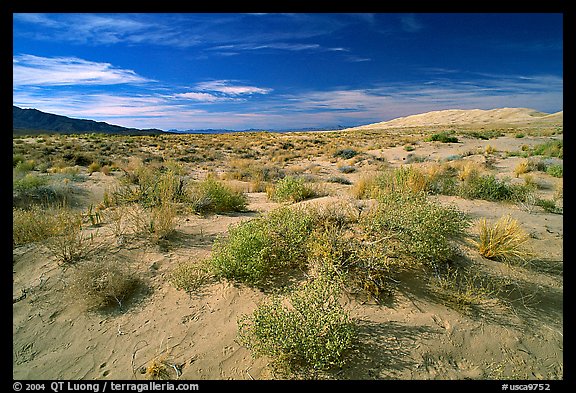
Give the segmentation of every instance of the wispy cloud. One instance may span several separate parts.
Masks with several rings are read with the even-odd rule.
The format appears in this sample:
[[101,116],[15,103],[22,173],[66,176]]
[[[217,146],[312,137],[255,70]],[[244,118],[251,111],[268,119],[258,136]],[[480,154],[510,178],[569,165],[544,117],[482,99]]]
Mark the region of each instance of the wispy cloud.
[[113,67],[110,63],[94,62],[74,57],[43,57],[26,54],[13,57],[13,87],[30,85],[35,86],[89,85],[109,85],[150,82],[151,80],[138,75],[135,71]]
[[213,81],[204,82],[198,83],[195,87],[196,89],[202,91],[208,91],[222,93],[228,95],[235,96],[257,94],[268,94],[273,90],[269,88],[264,88],[253,86],[235,84],[235,81],[229,80],[215,80]]
[[405,15],[401,15],[400,18],[401,26],[404,31],[409,33],[413,33],[421,31],[424,27],[423,25],[417,17],[413,14],[409,14]]
[[178,99],[192,100],[193,101],[211,103],[217,102],[228,101],[233,98],[222,96],[218,96],[213,94],[201,92],[188,92],[184,93],[177,93],[173,96]]

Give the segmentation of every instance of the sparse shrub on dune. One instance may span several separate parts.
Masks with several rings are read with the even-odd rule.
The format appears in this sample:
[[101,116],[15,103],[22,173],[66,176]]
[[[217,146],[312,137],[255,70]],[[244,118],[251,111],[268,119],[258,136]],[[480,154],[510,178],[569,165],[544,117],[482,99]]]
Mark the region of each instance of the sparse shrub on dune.
[[355,323],[339,302],[339,286],[332,281],[318,278],[304,284],[284,297],[273,296],[260,304],[252,314],[241,317],[238,322],[240,342],[248,348],[257,356],[267,356],[271,359],[274,370],[282,375],[291,374],[300,374],[306,377],[314,377],[316,373],[342,367],[350,358],[346,356],[354,347],[357,334]]
[[337,157],[345,159],[350,159],[360,154],[360,152],[354,149],[350,148],[344,148],[346,149],[341,149],[335,152],[333,157]]
[[534,190],[529,186],[517,184],[509,184],[507,181],[496,178],[492,173],[485,175],[476,175],[470,176],[459,186],[459,195],[468,199],[482,199],[490,201],[500,201],[521,202],[525,201]]
[[195,212],[200,213],[235,212],[246,210],[247,198],[245,194],[240,191],[236,191],[219,181],[211,177],[202,181],[189,185],[187,190],[188,198]]
[[425,193],[409,193],[396,191],[382,193],[377,197],[378,203],[376,208],[364,215],[361,222],[369,233],[373,234],[382,240],[387,239],[388,244],[394,247],[399,256],[413,260],[416,266],[426,265],[431,266],[448,262],[455,254],[456,250],[452,241],[462,237],[465,229],[469,226],[469,221],[465,214],[454,207],[441,205],[428,199]]
[[211,267],[207,260],[200,260],[198,261],[190,259],[189,260],[178,263],[172,270],[170,274],[170,282],[178,289],[184,290],[186,292],[191,292],[197,289],[208,281],[212,276],[212,272]]
[[322,277],[332,280],[340,281],[347,292],[356,294],[365,295],[377,299],[390,293],[390,286],[394,276],[402,270],[403,260],[393,257],[393,249],[387,242],[371,237],[367,241],[366,234],[356,232],[352,228],[327,222],[322,226],[316,229],[310,240],[309,268],[311,276]]
[[306,184],[303,178],[288,176],[286,177],[277,181],[274,185],[267,188],[268,197],[272,200],[278,202],[289,202],[293,203],[302,201],[311,198],[319,196],[319,192],[314,188],[308,184]]
[[438,141],[444,143],[457,143],[459,139],[455,136],[453,136],[453,132],[446,131],[444,132],[436,133],[425,139],[425,141]]
[[230,227],[226,238],[220,238],[215,241],[211,258],[211,263],[216,275],[230,279],[245,282],[251,285],[260,285],[270,279],[270,273],[284,268],[305,267],[307,259],[307,249],[306,244],[313,227],[313,218],[304,209],[291,209],[287,206],[272,211],[265,215],[237,225]]

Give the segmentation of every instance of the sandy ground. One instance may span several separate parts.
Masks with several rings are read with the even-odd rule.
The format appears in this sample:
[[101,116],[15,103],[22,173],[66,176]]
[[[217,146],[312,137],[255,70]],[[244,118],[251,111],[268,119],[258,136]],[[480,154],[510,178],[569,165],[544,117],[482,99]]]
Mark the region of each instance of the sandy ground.
[[[170,364],[170,379],[265,379],[273,377],[266,358],[253,358],[250,352],[237,342],[237,319],[251,312],[268,295],[259,290],[223,281],[206,283],[194,296],[178,290],[167,280],[171,269],[180,261],[207,258],[216,237],[225,234],[229,225],[251,218],[279,206],[267,200],[266,193],[248,193],[250,212],[227,215],[214,215],[204,218],[193,215],[180,217],[175,240],[166,248],[140,242],[116,248],[102,256],[127,264],[148,281],[148,286],[120,310],[105,312],[87,312],[82,302],[71,298],[68,288],[71,269],[61,268],[43,245],[33,244],[15,248],[13,254],[13,379],[145,379],[144,369],[154,358]],[[348,366],[328,376],[340,379],[562,379],[563,373],[563,215],[545,212],[537,207],[530,211],[515,205],[437,195],[439,202],[453,204],[474,218],[497,218],[509,212],[532,236],[530,247],[537,257],[529,267],[511,269],[502,264],[485,260],[470,248],[462,248],[463,257],[482,262],[486,269],[512,277],[509,302],[487,302],[471,313],[460,312],[438,301],[416,276],[404,279],[390,302],[382,304],[351,298],[344,299],[345,306],[359,323],[359,343]],[[413,154],[435,160],[477,149],[485,149],[488,144],[500,151],[518,150],[520,145],[541,143],[544,138],[528,137],[524,138],[503,137],[493,140],[462,138],[458,144],[420,143],[413,153],[399,147],[372,151],[386,158],[392,166],[402,165]],[[94,202],[101,199],[105,188],[118,179],[95,172],[83,185]],[[495,163],[496,173],[509,176],[520,158],[499,156]],[[350,186],[333,184],[334,195],[305,202],[324,203],[348,196]],[[537,180],[546,186],[539,190],[544,197],[552,195],[554,182],[563,181],[541,173]],[[334,163],[323,162],[327,172],[337,173]],[[348,176],[353,181],[363,175],[360,171]],[[105,225],[97,230],[107,233]]]

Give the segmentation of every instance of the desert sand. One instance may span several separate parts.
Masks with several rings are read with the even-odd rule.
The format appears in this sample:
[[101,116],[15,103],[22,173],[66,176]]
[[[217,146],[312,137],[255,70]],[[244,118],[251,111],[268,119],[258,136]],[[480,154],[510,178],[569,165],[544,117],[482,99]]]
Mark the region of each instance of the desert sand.
[[[254,358],[249,350],[237,342],[238,318],[253,311],[269,294],[261,290],[225,280],[210,280],[191,295],[175,288],[167,278],[178,261],[199,260],[209,257],[215,238],[226,235],[229,225],[254,218],[281,205],[268,199],[265,192],[251,192],[248,183],[236,180],[235,185],[245,187],[249,201],[246,212],[203,216],[192,214],[179,216],[175,236],[162,247],[142,240],[109,247],[91,257],[123,262],[147,279],[148,285],[120,308],[102,312],[87,311],[81,300],[72,298],[68,290],[72,268],[61,267],[41,241],[13,248],[13,378],[19,380],[31,379],[56,380],[146,379],[145,367],[156,359],[169,365],[169,378],[182,380],[229,379],[255,380],[275,378],[265,357]],[[464,313],[436,299],[416,276],[406,277],[388,301],[380,302],[348,296],[341,300],[359,326],[359,341],[347,366],[322,377],[337,379],[516,379],[549,380],[563,378],[563,215],[546,212],[542,208],[440,195],[431,195],[441,203],[454,205],[474,219],[495,219],[507,213],[518,220],[531,237],[529,247],[535,256],[530,265],[513,267],[483,258],[470,244],[461,245],[460,257],[476,263],[493,274],[509,277],[509,298],[504,301],[487,301]],[[545,115],[522,109],[503,109],[491,111],[445,111],[380,123],[347,131],[386,129],[405,135],[415,135],[415,151],[407,151],[402,143],[391,146],[366,146],[364,153],[384,160],[393,168],[411,163],[416,155],[421,159],[413,164],[423,166],[459,155],[465,160],[484,162],[488,144],[497,151],[491,156],[493,172],[500,177],[510,177],[512,182],[522,182],[512,172],[522,158],[503,154],[550,140],[562,140],[562,134],[530,135],[529,119],[553,119],[561,127],[561,115]],[[421,136],[429,126],[462,124],[463,119],[479,128],[515,124],[527,135],[522,138],[514,137],[517,130],[489,140],[482,140],[457,132],[459,143],[424,142]],[[312,174],[325,183],[330,176],[345,176],[353,184],[377,168],[356,163],[356,172],[344,175],[338,171],[337,161],[320,156],[295,158],[288,165],[315,168]],[[102,201],[103,193],[121,180],[122,172],[94,172],[77,186],[84,190],[79,209]],[[300,204],[327,204],[340,200],[353,200],[350,193],[351,185],[326,183],[327,196],[306,200]],[[550,199],[561,180],[542,172],[534,173],[540,197]],[[112,236],[110,225],[105,222],[101,227],[88,229],[104,239]],[[280,139],[298,145],[298,140],[313,134],[279,134]],[[407,134],[401,127],[423,127]],[[200,177],[206,171],[198,166],[194,175]],[[215,166],[225,171],[226,162],[215,162]],[[468,230],[473,238],[476,229],[472,227]],[[217,141],[219,136],[203,136]]]

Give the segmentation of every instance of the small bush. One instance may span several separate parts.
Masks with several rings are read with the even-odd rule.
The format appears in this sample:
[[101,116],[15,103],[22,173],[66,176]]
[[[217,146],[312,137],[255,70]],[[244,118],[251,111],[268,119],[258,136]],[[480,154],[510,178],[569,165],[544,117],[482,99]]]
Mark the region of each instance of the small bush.
[[261,285],[271,278],[271,273],[283,268],[305,267],[307,259],[307,249],[306,244],[313,227],[313,217],[303,210],[293,209],[282,207],[265,215],[229,228],[228,238],[220,238],[215,241],[210,262],[217,276],[240,281],[253,285]]
[[341,280],[348,291],[365,294],[377,299],[384,295],[390,293],[391,277],[400,272],[402,268],[402,261],[397,258],[392,258],[390,245],[373,237],[365,240],[363,235],[357,234],[341,225],[328,224],[314,233],[310,243],[310,269],[315,276],[321,276],[331,280]]
[[90,164],[87,169],[88,173],[92,174],[94,172],[98,172],[101,170],[101,166],[100,163],[95,161]]
[[361,221],[366,231],[382,241],[386,240],[393,255],[407,259],[407,263],[415,262],[414,266],[423,265],[433,266],[447,262],[455,255],[456,250],[451,241],[463,236],[465,230],[469,225],[469,221],[465,214],[453,207],[442,206],[428,199],[424,193],[409,193],[397,191],[379,194],[377,208],[365,215]]
[[193,209],[198,213],[209,213],[230,212],[245,211],[247,203],[247,196],[242,192],[233,190],[229,187],[213,178],[210,177],[200,182],[196,183],[189,187],[188,192],[188,198],[192,204]]
[[170,272],[170,281],[177,289],[181,289],[187,292],[192,292],[207,282],[213,276],[209,265],[206,261],[208,260],[196,261],[189,260],[180,263]]
[[358,179],[354,184],[350,191],[353,197],[357,199],[368,199],[374,197],[377,192],[376,175],[365,175]]
[[535,203],[538,206],[542,207],[546,212],[556,214],[561,214],[563,213],[563,209],[556,206],[556,204],[553,200],[549,200],[538,198]]
[[524,202],[533,191],[531,187],[524,185],[512,185],[505,181],[498,179],[492,174],[486,175],[477,175],[468,177],[459,187],[459,195],[468,199],[482,199],[490,201],[511,201]]
[[529,161],[527,160],[523,160],[517,164],[514,169],[514,174],[518,179],[519,175],[524,174],[530,171],[532,166],[531,166]]
[[307,283],[284,298],[276,296],[258,306],[252,315],[244,316],[238,320],[240,342],[251,350],[258,356],[268,356],[272,359],[275,369],[281,373],[316,372],[343,366],[347,361],[346,355],[354,346],[356,335],[356,325],[338,301],[339,290],[337,285],[326,280],[317,279]]
[[427,141],[438,141],[444,143],[456,143],[458,142],[458,138],[452,135],[452,133],[448,132],[440,132],[442,133],[437,133],[432,135],[426,139],[424,140]]
[[516,260],[524,260],[529,255],[522,247],[529,238],[528,234],[522,229],[517,221],[507,215],[503,216],[494,223],[490,223],[485,219],[481,219],[478,224],[479,230],[479,239],[477,246],[480,254],[486,258],[491,259],[508,262]]
[[347,185],[351,185],[352,183],[351,181],[346,178],[337,176],[332,176],[327,179],[327,182],[333,183],[337,183]]
[[402,192],[406,191],[411,192],[419,192],[426,191],[429,185],[429,180],[427,175],[422,171],[413,166],[403,166],[392,170],[388,170],[381,173],[376,179],[376,184],[380,191],[387,192]]
[[430,280],[430,288],[438,297],[453,308],[464,313],[469,313],[476,307],[489,300],[494,298],[499,292],[499,285],[487,276],[480,273],[459,267],[449,267]]
[[561,178],[563,177],[563,166],[558,164],[551,164],[553,165],[549,165],[546,169],[546,173],[554,177]]
[[343,165],[338,168],[339,171],[346,174],[352,173],[356,171],[356,167],[348,165]]
[[349,148],[345,148],[345,149],[338,150],[334,155],[334,157],[339,157],[345,159],[350,159],[360,154],[359,152],[353,149]]
[[541,156],[552,157],[563,158],[563,141],[559,140],[553,140],[555,141],[550,141],[534,146],[530,151],[530,155],[537,155]]
[[305,183],[304,179],[290,176],[288,176],[278,181],[273,187],[267,189],[268,196],[271,200],[279,202],[289,202],[294,203],[318,196],[318,192]]
[[33,242],[45,240],[56,235],[57,218],[54,210],[47,210],[34,206],[30,209],[26,210],[18,208],[13,208],[13,246],[17,246]]

